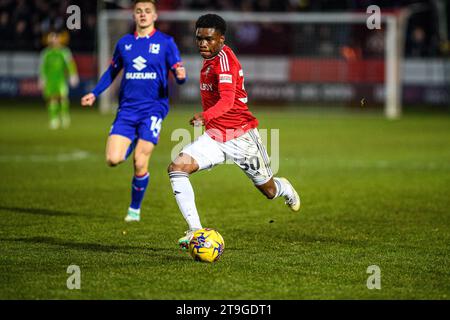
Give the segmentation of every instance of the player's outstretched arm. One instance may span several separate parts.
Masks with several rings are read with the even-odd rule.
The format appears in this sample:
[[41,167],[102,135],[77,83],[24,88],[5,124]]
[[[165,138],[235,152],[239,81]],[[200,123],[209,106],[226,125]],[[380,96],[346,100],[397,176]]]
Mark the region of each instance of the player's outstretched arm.
[[[117,43],[111,63],[106,71],[104,72],[96,86],[92,91],[92,92],[84,97],[82,98],[86,98],[86,103],[92,101],[92,105],[97,97],[109,87],[115,79],[123,67],[123,60]],[[91,93],[95,97],[90,96]],[[83,99],[82,104],[83,106]]]
[[96,96],[92,93],[90,93],[82,97],[81,101],[81,105],[84,106],[92,106],[94,103],[96,99]]

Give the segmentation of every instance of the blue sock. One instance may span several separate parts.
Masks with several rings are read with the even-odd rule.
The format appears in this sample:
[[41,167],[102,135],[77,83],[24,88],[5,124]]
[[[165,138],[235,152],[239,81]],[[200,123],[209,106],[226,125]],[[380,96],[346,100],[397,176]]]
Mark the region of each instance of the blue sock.
[[139,210],[146,190],[149,182],[149,173],[148,173],[143,176],[134,176],[132,181],[132,185],[131,200],[130,208],[137,210]]
[[125,156],[125,160],[130,156],[137,144],[137,139],[134,139],[130,145],[127,151]]

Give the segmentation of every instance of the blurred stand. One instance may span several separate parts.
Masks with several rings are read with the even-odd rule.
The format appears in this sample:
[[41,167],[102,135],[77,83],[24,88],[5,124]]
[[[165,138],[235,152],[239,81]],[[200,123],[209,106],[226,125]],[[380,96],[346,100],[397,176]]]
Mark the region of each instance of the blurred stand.
[[[308,72],[319,81],[325,84],[328,76],[324,73],[328,62],[334,61],[330,67],[341,73],[334,89],[338,96],[336,101],[346,101],[345,97],[350,95],[352,100],[359,101],[359,96],[346,84],[341,72],[348,72],[348,62],[357,67],[352,72],[363,72],[363,78],[375,81],[378,77],[373,68],[383,68],[377,65],[376,60],[383,60],[386,50],[386,30],[370,30],[349,25],[320,24],[258,23],[246,20],[230,24],[226,42],[248,63],[243,66],[253,102],[274,102],[303,103],[297,91],[302,90],[314,96],[321,96],[320,90],[316,93],[309,87],[298,89],[298,80],[305,76],[298,74],[289,74],[295,69],[303,73]],[[46,45],[43,40],[50,31],[64,32],[67,44],[72,50],[79,69],[81,84],[71,91],[71,96],[77,98],[92,88],[98,77],[98,56],[99,45],[104,35],[96,35],[99,22],[99,13],[105,10],[122,10],[131,8],[132,0],[76,0],[0,0],[0,97],[38,97],[37,78],[38,52]],[[421,6],[422,10],[412,11],[405,23],[402,49],[405,60],[402,68],[404,93],[402,99],[406,103],[417,101],[417,97],[421,98],[419,103],[426,103],[440,105],[450,104],[448,90],[450,67],[448,60],[450,54],[448,17],[450,6],[446,0],[409,0],[377,1],[355,0],[347,1],[325,0],[286,0],[282,1],[268,0],[218,0],[159,0],[159,12],[189,10],[245,13],[260,12],[288,13],[331,12],[356,12],[363,13],[370,4],[379,4],[384,12],[392,13],[399,12],[408,7]],[[195,21],[181,23],[160,19],[158,29],[175,37],[184,58],[193,65],[187,69],[191,74],[190,79],[197,80],[198,57],[193,35]],[[67,6],[75,4],[81,8],[81,30],[66,30]],[[191,94],[183,94],[174,90],[173,99],[178,102],[191,102],[198,98],[194,93],[194,87],[186,86]],[[287,60],[306,68],[301,70],[294,68],[283,70],[280,66]],[[123,25],[112,26],[121,32],[132,31],[133,25],[129,21]],[[382,93],[373,93],[372,102],[377,102],[376,97],[382,99]],[[342,60],[347,69],[339,71]],[[258,80],[265,80],[264,86],[258,85]],[[272,92],[273,100],[269,99],[267,92]],[[287,81],[283,88],[278,87],[283,81]]]

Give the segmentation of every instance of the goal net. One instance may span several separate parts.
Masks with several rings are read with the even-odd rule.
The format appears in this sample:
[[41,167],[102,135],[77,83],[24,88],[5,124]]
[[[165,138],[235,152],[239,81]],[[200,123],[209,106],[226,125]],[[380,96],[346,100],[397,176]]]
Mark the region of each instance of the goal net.
[[[250,104],[259,103],[274,105],[321,106],[377,107],[383,110],[386,117],[392,119],[401,116],[401,80],[399,74],[401,64],[399,23],[394,15],[381,14],[381,29],[369,29],[367,25],[368,13],[262,13],[218,12],[227,22],[226,43],[236,52],[243,67]],[[173,36],[180,50],[190,80],[184,86],[176,86],[171,80],[171,103],[198,103],[200,99],[198,87],[199,73],[202,61],[195,46],[195,20],[205,12],[181,11],[160,12],[156,28]],[[125,33],[132,32],[134,28],[131,11],[101,11],[98,27],[99,50],[98,57],[100,74],[108,67],[115,44]],[[116,81],[112,87],[101,96],[100,111],[107,112],[117,108],[117,92],[120,81]]]

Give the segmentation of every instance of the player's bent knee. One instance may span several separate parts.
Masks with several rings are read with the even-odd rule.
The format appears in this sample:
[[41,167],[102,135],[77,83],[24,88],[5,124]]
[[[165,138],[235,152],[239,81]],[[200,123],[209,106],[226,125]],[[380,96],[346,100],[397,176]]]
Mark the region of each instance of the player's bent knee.
[[183,164],[182,164],[171,162],[168,167],[167,171],[169,172],[167,173],[176,172],[174,171],[188,172],[185,170],[187,170],[186,166]]
[[170,173],[176,170],[174,170],[174,165],[172,161],[167,168],[167,173]]
[[114,167],[118,165],[119,165],[120,162],[114,161],[110,159],[107,159],[106,162],[109,167]]
[[120,164],[124,159],[116,155],[110,156],[109,154],[106,158],[107,165],[111,167],[114,167]]
[[190,174],[191,173],[196,170],[191,169],[191,165],[186,164],[182,163],[178,163],[172,162],[168,167],[167,172],[168,170],[168,173],[179,171],[177,172],[185,172]]
[[168,167],[168,173],[176,171],[179,171],[184,172],[190,174],[198,170],[200,168],[199,167],[195,160],[190,156],[183,153],[182,153],[173,161],[172,161]]

